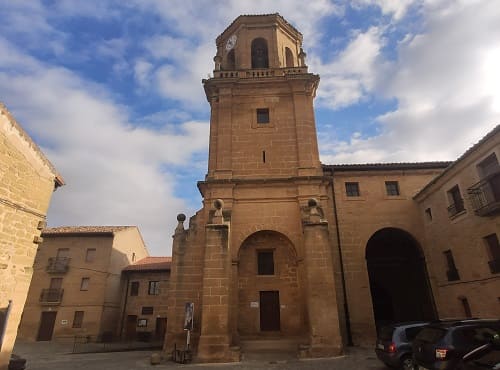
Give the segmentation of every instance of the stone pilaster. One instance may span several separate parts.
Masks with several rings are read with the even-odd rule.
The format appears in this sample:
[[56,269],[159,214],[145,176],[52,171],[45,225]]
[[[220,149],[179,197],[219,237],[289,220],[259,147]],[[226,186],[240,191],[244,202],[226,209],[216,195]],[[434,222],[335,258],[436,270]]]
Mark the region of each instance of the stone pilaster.
[[223,201],[217,199],[214,203],[216,210],[211,223],[206,225],[206,243],[204,267],[202,297],[202,313],[201,334],[198,349],[198,360],[205,362],[226,362],[239,360],[239,351],[231,351],[231,344],[230,307],[231,303],[230,286],[232,268],[229,241],[229,224],[224,222],[222,211]]
[[328,232],[328,224],[326,220],[321,219],[316,200],[312,198],[309,202],[309,209],[304,221],[304,241],[306,280],[306,297],[308,309],[310,340],[306,355],[312,357],[336,356],[341,354],[343,350],[336,299],[331,249]]

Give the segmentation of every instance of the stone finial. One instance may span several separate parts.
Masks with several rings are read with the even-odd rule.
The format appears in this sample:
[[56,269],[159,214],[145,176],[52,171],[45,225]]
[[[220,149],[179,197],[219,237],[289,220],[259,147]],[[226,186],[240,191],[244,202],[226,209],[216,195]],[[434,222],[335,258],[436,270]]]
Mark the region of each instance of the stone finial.
[[221,65],[222,59],[220,55],[216,55],[213,59],[215,63],[215,68],[213,68],[217,71],[220,71],[221,69]]
[[177,215],[177,218],[178,224],[175,230],[175,233],[183,232],[184,230],[184,226],[183,224],[186,219],[186,216],[183,214],[181,213]]
[[306,66],[305,61],[305,59],[307,55],[301,47],[300,50],[298,57],[299,57],[300,66],[303,67],[305,67]]
[[223,222],[223,214],[222,210],[223,210],[224,203],[222,199],[216,199],[213,204],[215,208],[215,212],[214,214],[213,221],[211,221],[215,224],[222,224]]

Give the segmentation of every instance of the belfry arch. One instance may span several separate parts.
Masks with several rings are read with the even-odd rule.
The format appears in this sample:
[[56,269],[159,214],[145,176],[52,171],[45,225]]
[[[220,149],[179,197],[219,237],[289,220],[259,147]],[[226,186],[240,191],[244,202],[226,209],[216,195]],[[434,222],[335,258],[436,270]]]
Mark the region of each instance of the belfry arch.
[[252,41],[251,46],[251,60],[252,68],[269,68],[269,63],[268,48],[267,41],[263,38],[257,38]]
[[411,234],[401,229],[395,228],[384,228],[374,233],[368,241],[366,248],[366,257],[374,315],[377,327],[391,322],[421,320],[430,320],[435,318],[435,310],[422,251],[418,243]]
[[265,230],[256,232],[245,239],[238,252],[238,334],[243,337],[267,336],[271,335],[298,336],[306,332],[303,316],[303,303],[299,272],[299,263],[295,248],[289,239],[284,235],[275,231]]

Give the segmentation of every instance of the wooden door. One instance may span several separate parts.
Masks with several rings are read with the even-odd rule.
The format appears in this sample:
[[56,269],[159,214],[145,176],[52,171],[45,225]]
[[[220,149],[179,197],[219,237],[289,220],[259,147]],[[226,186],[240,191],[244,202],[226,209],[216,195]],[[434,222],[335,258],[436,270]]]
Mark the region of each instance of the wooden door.
[[155,338],[158,340],[164,340],[166,331],[167,322],[167,318],[158,318],[156,319]]
[[137,338],[136,337],[137,315],[127,315],[126,325],[125,332],[125,338],[128,340],[134,340]]
[[50,341],[52,338],[54,326],[57,314],[57,312],[51,311],[49,312],[42,312],[41,315],[40,324],[37,337],[37,341]]
[[279,291],[260,291],[260,331],[280,331],[280,310],[279,295]]

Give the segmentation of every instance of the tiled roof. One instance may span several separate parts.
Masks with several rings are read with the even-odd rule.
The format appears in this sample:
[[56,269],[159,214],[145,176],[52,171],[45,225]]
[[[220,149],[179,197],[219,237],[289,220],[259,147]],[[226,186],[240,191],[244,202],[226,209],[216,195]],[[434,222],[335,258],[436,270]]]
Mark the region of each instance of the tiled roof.
[[454,162],[447,161],[436,161],[434,162],[412,162],[390,163],[377,163],[355,164],[345,164],[327,165],[323,165],[323,169],[327,169],[335,171],[358,171],[381,170],[399,170],[422,169],[442,169],[446,168]]
[[46,228],[42,230],[42,235],[56,235],[85,234],[113,234],[116,232],[129,228],[134,228],[137,226],[61,226],[63,227]]
[[146,257],[128,266],[123,269],[123,271],[149,271],[166,270],[170,270],[172,258],[170,257]]
[[14,126],[19,133],[32,149],[36,152],[38,156],[45,164],[50,170],[54,174],[55,178],[56,186],[61,186],[65,185],[64,180],[53,165],[47,158],[37,145],[25,131],[22,127],[15,119],[4,104],[0,101],[0,114],[5,115],[12,126]]

